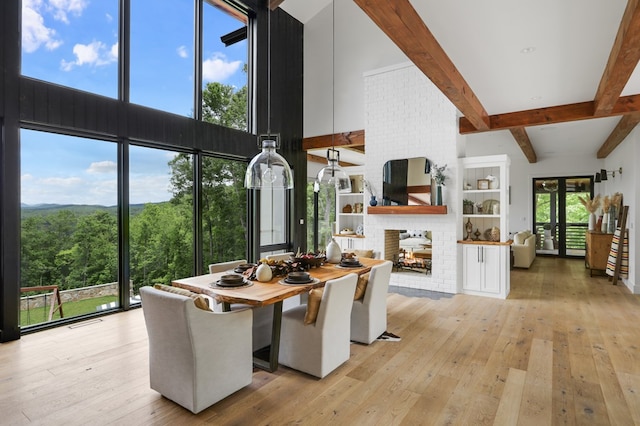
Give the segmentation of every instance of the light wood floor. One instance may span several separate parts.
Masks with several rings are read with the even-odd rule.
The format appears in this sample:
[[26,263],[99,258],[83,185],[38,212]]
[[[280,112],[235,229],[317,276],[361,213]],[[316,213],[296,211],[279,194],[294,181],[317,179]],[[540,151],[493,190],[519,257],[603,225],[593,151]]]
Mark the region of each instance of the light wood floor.
[[388,295],[389,331],[402,337],[402,342],[376,342],[370,346],[353,344],[351,360],[321,381],[283,367],[274,374],[256,370],[251,385],[195,416],[149,389],[146,336],[141,309],[105,317],[100,320],[28,335],[17,341],[0,345],[0,424],[84,425],[89,424],[188,424],[244,425],[323,424],[411,425],[454,424],[543,425],[556,424],[601,425],[640,425],[640,297],[632,295],[624,286],[612,286],[606,277],[589,277],[582,261],[538,258],[531,269],[512,271],[512,291],[508,301],[462,295],[436,300]]

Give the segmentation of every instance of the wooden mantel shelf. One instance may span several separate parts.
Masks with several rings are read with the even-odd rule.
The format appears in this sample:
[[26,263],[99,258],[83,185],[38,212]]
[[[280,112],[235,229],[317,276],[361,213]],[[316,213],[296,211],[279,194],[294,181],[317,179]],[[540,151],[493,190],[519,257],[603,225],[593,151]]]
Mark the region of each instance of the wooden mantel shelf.
[[429,206],[412,205],[408,206],[371,206],[367,207],[367,213],[370,214],[447,214],[447,206]]

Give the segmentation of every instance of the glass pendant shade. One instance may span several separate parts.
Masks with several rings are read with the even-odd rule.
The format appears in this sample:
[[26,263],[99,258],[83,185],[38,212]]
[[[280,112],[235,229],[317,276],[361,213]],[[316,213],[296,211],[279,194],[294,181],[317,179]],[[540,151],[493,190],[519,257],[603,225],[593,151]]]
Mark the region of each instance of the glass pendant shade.
[[276,140],[266,139],[262,141],[262,151],[252,159],[248,166],[245,177],[245,187],[248,189],[262,189],[273,188],[292,189],[294,186],[292,172],[286,160],[276,152]]
[[[335,150],[328,150],[327,155],[328,165],[319,171],[315,183],[314,188],[319,188],[319,186],[331,186],[335,187],[336,191],[340,193],[351,193],[351,182],[349,176],[339,164],[339,152]],[[332,153],[337,155],[337,157],[331,156]]]

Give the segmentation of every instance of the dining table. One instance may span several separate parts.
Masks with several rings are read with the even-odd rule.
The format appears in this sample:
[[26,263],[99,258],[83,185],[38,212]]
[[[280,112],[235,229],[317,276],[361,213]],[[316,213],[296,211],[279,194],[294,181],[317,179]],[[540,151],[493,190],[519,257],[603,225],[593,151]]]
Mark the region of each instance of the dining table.
[[269,347],[255,352],[253,360],[255,367],[272,372],[276,371],[278,367],[278,361],[283,304],[283,300],[308,292],[314,288],[323,287],[327,281],[340,278],[351,273],[361,275],[370,271],[372,266],[385,262],[379,259],[359,258],[360,265],[347,267],[336,264],[327,263],[307,270],[313,281],[309,283],[299,284],[291,284],[284,281],[285,276],[277,276],[266,282],[262,282],[255,280],[245,280],[246,284],[238,287],[221,287],[216,284],[222,275],[235,272],[231,271],[196,276],[179,279],[172,281],[173,286],[184,288],[197,293],[206,294],[222,304],[222,310],[228,312],[231,308],[231,304],[242,304],[254,307],[273,306],[273,317],[271,342]]

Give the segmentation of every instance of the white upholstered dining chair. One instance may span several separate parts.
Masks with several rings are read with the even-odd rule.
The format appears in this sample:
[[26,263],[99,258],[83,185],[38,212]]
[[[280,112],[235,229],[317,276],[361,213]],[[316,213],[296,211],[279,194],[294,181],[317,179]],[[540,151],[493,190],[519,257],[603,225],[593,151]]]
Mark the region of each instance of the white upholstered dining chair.
[[145,286],[140,289],[142,307],[149,339],[149,368],[151,388],[192,412],[197,413],[244,387],[252,383],[253,361],[251,344],[252,336],[252,310],[248,309],[222,313],[203,310],[195,306],[194,300],[187,296],[172,293]]
[[301,305],[284,311],[282,316],[280,349],[278,363],[320,378],[324,377],[348,360],[350,356],[350,331],[348,325],[358,276],[352,273],[341,278],[327,281],[322,296],[315,323],[305,325],[304,321],[308,305]]
[[288,260],[295,254],[292,252],[285,252],[287,253],[283,253],[268,255],[266,257],[267,260],[274,260],[278,261],[283,260]]
[[209,269],[209,273],[214,274],[212,273],[216,273],[225,272],[237,268],[239,265],[248,263],[246,259],[238,260],[216,263],[208,265]]
[[[254,311],[253,320],[253,328],[252,347],[254,351],[261,349],[270,345],[272,334],[273,310],[273,306],[258,307],[254,307],[250,305],[242,304],[231,304],[231,311],[250,308]],[[211,274],[225,272],[234,269],[240,265],[248,262],[245,259],[209,264],[209,271]],[[221,311],[221,304],[216,302],[214,310]]]
[[364,295],[361,299],[353,301],[353,305],[351,313],[351,340],[362,343],[370,344],[386,331],[387,325],[387,306],[386,301],[393,263],[390,260],[383,263],[372,267],[370,272],[368,281]]
[[[306,297],[306,293],[300,295],[294,296],[283,301],[283,310],[287,310],[293,307],[306,303],[307,299]],[[266,257],[267,260],[273,260],[277,261],[284,260],[289,260],[294,256],[294,252],[287,252],[283,253],[268,255]]]

